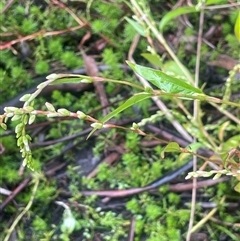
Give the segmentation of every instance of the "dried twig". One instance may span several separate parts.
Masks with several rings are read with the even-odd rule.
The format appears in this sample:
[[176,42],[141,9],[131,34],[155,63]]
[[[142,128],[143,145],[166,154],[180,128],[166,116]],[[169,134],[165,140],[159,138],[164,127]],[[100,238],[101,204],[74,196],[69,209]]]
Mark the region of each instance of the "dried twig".
[[23,42],[24,41],[28,41],[34,39],[38,37],[44,37],[58,35],[63,34],[68,32],[72,32],[84,27],[85,25],[81,26],[77,26],[70,28],[68,28],[63,30],[55,31],[46,32],[45,30],[42,30],[24,37],[21,37],[17,39],[9,41],[10,42],[4,42],[0,44],[0,50],[8,49],[9,48],[13,45],[17,43]]
[[[108,163],[106,164],[110,165],[116,161],[120,158],[120,154],[116,152],[114,152],[110,153],[106,158],[103,159],[101,163]],[[98,172],[99,168],[99,166],[98,166],[87,175],[87,179],[89,179],[95,177]]]
[[127,241],[133,241],[134,239],[135,224],[136,222],[134,217],[131,217],[130,227]]
[[[87,75],[93,77],[97,77],[99,74],[98,68],[95,60],[92,56],[88,56],[82,49],[80,49],[82,54],[86,71]],[[96,83],[94,80],[94,86],[98,95],[98,97],[103,108],[103,114],[104,116],[108,114],[109,112],[109,107],[108,109],[109,103],[104,87],[103,83],[98,81]]]
[[21,191],[24,187],[25,188],[31,179],[31,176],[29,176],[23,180],[17,187],[16,189],[15,187],[15,190],[11,192],[11,193],[0,205],[0,211],[2,211],[8,203],[14,199]]
[[6,4],[3,8],[1,12],[0,10],[0,15],[4,13],[14,2],[16,0],[8,0]]

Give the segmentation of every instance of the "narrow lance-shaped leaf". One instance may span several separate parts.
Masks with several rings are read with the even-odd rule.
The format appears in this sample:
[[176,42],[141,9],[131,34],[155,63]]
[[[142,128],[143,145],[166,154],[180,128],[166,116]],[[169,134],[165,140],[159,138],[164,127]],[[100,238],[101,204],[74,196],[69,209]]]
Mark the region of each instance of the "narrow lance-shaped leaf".
[[219,5],[224,4],[227,2],[224,0],[206,0],[205,4],[206,6],[213,5]]
[[56,79],[52,82],[49,84],[54,85],[66,83],[72,84],[85,83],[92,83],[92,77],[81,75],[64,74],[59,74],[57,79]]
[[156,55],[158,54],[146,53],[142,53],[141,56],[142,56],[146,59],[153,65],[161,68],[163,64],[162,65],[162,61],[160,57],[161,56]]
[[176,9],[175,9],[169,12],[165,15],[164,16],[161,20],[159,26],[160,31],[163,31],[163,29],[169,21],[181,15],[190,13],[194,12],[198,12],[199,10],[194,7],[181,7]]
[[161,71],[146,67],[132,63],[128,61],[127,62],[127,63],[136,73],[140,75],[147,80],[160,89],[168,93],[176,93],[190,95],[199,94],[203,94],[201,90],[189,84],[184,81],[165,74]]
[[171,74],[173,77],[181,79],[185,81],[186,79],[185,75],[183,71],[175,61],[169,60],[170,61],[165,61],[163,65],[163,67],[162,67],[165,72],[171,72]]
[[[139,93],[129,98],[124,104],[120,106],[116,109],[104,117],[101,121],[101,123],[94,123],[94,125],[92,124],[91,126],[95,128],[89,133],[87,139],[97,130],[104,125],[102,124],[106,122],[110,119],[124,110],[137,103],[151,97],[152,96],[148,93]],[[97,124],[97,126],[95,125]]]
[[144,100],[151,97],[151,94],[147,93],[139,93],[131,97],[123,104],[113,111],[107,115],[102,119],[102,123],[104,123],[110,119],[124,110],[130,107],[135,104]]
[[235,35],[238,41],[240,42],[240,12],[239,10],[238,14],[235,24],[234,29]]
[[146,37],[146,34],[144,29],[142,25],[141,25],[137,22],[127,17],[125,17],[126,21],[136,30],[136,32],[140,34],[141,36]]

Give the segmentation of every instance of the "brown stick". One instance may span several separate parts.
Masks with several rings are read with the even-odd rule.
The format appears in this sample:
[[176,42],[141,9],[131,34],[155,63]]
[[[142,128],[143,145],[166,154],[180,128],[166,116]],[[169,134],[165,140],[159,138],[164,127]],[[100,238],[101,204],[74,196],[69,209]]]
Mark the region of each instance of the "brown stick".
[[[221,177],[223,178],[215,179],[216,180],[210,179],[206,180],[197,182],[197,188],[200,188],[208,186],[212,186],[219,183],[228,181],[230,179],[227,177]],[[192,190],[193,184],[194,183],[186,183],[188,184],[182,183],[178,183],[180,184],[170,185],[169,190],[173,191],[174,192],[180,192],[188,190]]]
[[56,31],[47,32],[44,30],[42,30],[38,32],[34,33],[24,37],[21,37],[17,39],[7,42],[0,44],[0,50],[3,50],[9,48],[13,45],[20,42],[34,39],[38,37],[44,37],[58,35],[69,32],[77,30],[85,26],[76,26],[74,27],[62,30]]
[[13,192],[12,190],[12,192],[0,205],[0,211],[2,211],[7,204],[15,198],[15,196],[17,196],[23,188],[25,188],[31,179],[31,176],[29,176],[23,180]]
[[[95,82],[94,80],[94,86],[100,102],[103,108],[103,114],[104,116],[108,114],[109,112],[109,108],[106,106],[109,106],[109,102],[106,94],[104,86],[102,82]],[[99,71],[95,59],[91,56],[86,55],[86,53],[80,48],[84,61],[84,63],[87,75],[90,76],[97,76],[99,75]]]
[[[149,186],[145,186],[147,187],[129,189],[121,190],[115,190],[95,191],[83,191],[80,193],[87,196],[91,195],[106,196],[112,198],[116,198],[129,196],[153,189]],[[225,177],[214,180],[211,180],[213,179],[197,182],[197,187],[195,188],[201,188],[207,186],[211,186],[216,184],[220,182],[223,182],[229,180],[228,177]],[[186,184],[179,183],[181,184],[170,185],[170,186],[169,190],[177,192],[188,190],[192,190],[192,183]]]
[[133,241],[134,239],[135,224],[136,222],[134,217],[131,217],[131,220],[129,232],[127,241]]

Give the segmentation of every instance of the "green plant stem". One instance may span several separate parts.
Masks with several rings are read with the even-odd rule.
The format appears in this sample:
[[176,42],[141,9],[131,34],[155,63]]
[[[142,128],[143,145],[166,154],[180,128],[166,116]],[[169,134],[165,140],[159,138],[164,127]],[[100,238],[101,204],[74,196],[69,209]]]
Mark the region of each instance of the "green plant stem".
[[[202,122],[201,113],[201,109],[199,105],[198,105],[197,118],[196,120],[196,118],[192,121],[194,122],[196,126],[205,138],[207,144],[206,145],[210,146],[210,149],[216,150],[217,148],[217,144],[215,142],[214,138],[205,130],[204,125]],[[199,104],[199,102],[197,103]]]
[[131,0],[132,6],[133,6],[132,9],[136,13],[138,12],[140,16],[146,23],[149,28],[153,33],[156,37],[158,41],[162,44],[172,58],[177,64],[184,74],[190,83],[194,84],[194,81],[191,75],[177,57],[169,46],[163,36],[162,33],[159,32],[156,27],[154,21],[151,21],[148,16],[141,8],[136,0]]
[[[223,101],[229,101],[231,95],[232,89],[233,88],[231,88],[234,81],[234,78],[236,74],[240,71],[240,64],[236,65],[229,73],[229,76],[226,81],[225,85],[226,87],[225,92],[223,97]],[[222,104],[222,109],[225,109],[226,107],[225,103],[223,106]]]
[[222,100],[214,97],[208,96],[206,96],[206,101],[214,103],[219,103],[229,105],[236,107],[240,107],[240,103],[230,102],[232,101]]
[[[200,65],[201,47],[203,28],[204,16],[204,12],[205,11],[201,10],[199,20],[198,45],[197,43],[197,55],[195,73],[195,78],[194,85],[197,89],[198,88],[199,82],[199,71]],[[196,193],[197,179],[193,177],[193,182],[191,208],[190,218],[189,222],[188,231],[186,238],[186,241],[190,241],[191,237],[191,233],[190,231],[192,228],[194,222],[196,203]],[[201,126],[204,131],[206,137],[206,133],[205,130],[202,125],[201,116],[201,110],[199,101],[195,100],[194,101],[194,107],[193,116],[194,122],[200,126]],[[197,158],[195,155],[193,158],[193,172],[197,172]],[[194,141],[196,142],[198,138],[194,137]]]
[[216,5],[210,6],[205,6],[204,9],[209,10],[221,9],[225,8],[229,8],[238,7],[240,6],[240,2],[236,3],[233,2],[229,4]]
[[144,87],[140,85],[133,83],[132,83],[128,81],[111,79],[110,78],[98,77],[81,75],[71,74],[58,74],[58,76],[51,84],[56,85],[54,84],[72,83],[84,83],[83,79],[84,80],[88,80],[89,82],[87,83],[98,82],[109,82],[114,83],[127,85],[135,88],[140,90],[144,90]]
[[184,94],[172,93],[168,93],[161,91],[157,90],[153,90],[153,91],[155,94],[156,95],[173,97],[189,99],[194,100],[206,101],[210,103],[226,104],[232,106],[236,107],[240,107],[240,103],[237,103],[229,101],[222,100],[214,97],[208,96],[203,94],[193,95]]
[[[88,79],[91,83],[92,81],[103,82],[103,81],[121,84],[127,85],[136,88],[140,90],[144,90],[144,87],[127,81],[123,81],[111,79],[109,79],[101,77],[92,77],[81,75],[62,74],[58,74],[56,78],[53,80],[49,80],[45,82],[43,82],[37,91],[33,93],[29,101],[28,102],[32,101],[39,94],[43,88],[50,84],[71,83],[81,83],[85,82],[81,80]],[[198,100],[211,102],[215,103],[231,105],[231,106],[240,107],[240,103],[237,103],[229,101],[223,100],[210,96],[203,94],[199,94],[193,95],[177,93],[167,93],[160,90],[152,90],[153,94],[156,95],[174,97],[180,98],[184,98]]]
[[239,125],[240,125],[240,120],[229,112],[229,111],[226,110],[221,108],[221,106],[216,105],[218,104],[212,103],[211,102],[209,103],[213,106],[217,109],[218,109],[218,111],[222,113],[230,119]]
[[4,241],[8,241],[11,235],[11,234],[17,225],[18,223],[31,207],[34,200],[35,195],[39,184],[40,178],[38,177],[36,177],[35,183],[33,189],[31,197],[27,205],[24,209],[18,216],[13,223],[10,228],[7,232],[8,232],[4,240]]
[[[222,225],[223,226],[227,226],[237,228],[239,229],[240,227],[240,223],[225,222],[213,217],[210,217],[210,220],[215,223],[218,224]],[[204,217],[204,215],[200,213],[199,215],[202,217]]]
[[[211,210],[213,211],[211,211],[200,221],[194,226],[192,228],[190,231],[190,233],[194,233],[195,232],[200,228],[201,228],[203,224],[204,224],[217,212],[218,208],[218,207],[215,208]],[[226,198],[225,196],[221,199],[220,204],[223,204]]]
[[32,101],[37,97],[46,86],[51,85],[49,84],[55,80],[55,78],[51,78],[53,79],[48,79],[48,80],[42,83],[37,86],[37,90],[33,93],[31,95],[29,99],[24,103],[24,107],[25,107],[29,106]]
[[231,240],[234,241],[239,241],[239,236],[236,235],[238,234],[234,235],[234,233],[231,233],[233,232],[226,227],[218,225],[215,224],[214,226],[218,229],[225,233],[226,234],[230,237],[231,237]]

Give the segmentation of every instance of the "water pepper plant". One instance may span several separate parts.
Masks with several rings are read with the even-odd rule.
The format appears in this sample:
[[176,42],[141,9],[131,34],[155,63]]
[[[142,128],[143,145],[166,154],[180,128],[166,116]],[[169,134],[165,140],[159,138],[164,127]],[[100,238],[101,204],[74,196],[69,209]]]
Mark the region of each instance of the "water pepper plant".
[[[234,102],[227,100],[217,98],[204,94],[202,90],[191,85],[180,79],[168,75],[159,70],[154,69],[132,63],[127,60],[127,64],[132,68],[134,72],[138,74],[150,82],[156,89],[151,88],[138,85],[125,81],[109,79],[101,77],[94,77],[81,75],[65,74],[52,74],[48,76],[46,81],[38,85],[37,89],[34,93],[25,95],[19,99],[24,103],[22,108],[12,107],[5,107],[5,113],[0,116],[1,127],[6,130],[7,126],[7,120],[15,121],[19,121],[15,128],[17,143],[23,158],[23,165],[33,169],[33,157],[30,147],[31,138],[26,131],[26,126],[33,123],[38,115],[44,115],[48,118],[59,117],[72,117],[92,122],[91,127],[93,128],[88,137],[89,137],[97,130],[105,128],[119,128],[129,130],[145,136],[148,134],[141,130],[137,124],[133,123],[131,128],[122,127],[114,124],[108,123],[109,120],[126,109],[153,96],[163,97],[172,99],[179,98],[179,99],[203,101],[220,105],[221,106],[226,105],[240,108],[240,103]],[[53,85],[65,83],[89,83],[101,81],[110,82],[128,85],[141,91],[132,96],[121,105],[100,120],[88,115],[80,110],[75,112],[62,108],[56,110],[52,104],[47,102],[45,104],[47,110],[36,110],[34,107],[34,102],[42,90],[48,85]],[[197,177],[207,177],[215,174],[214,178],[218,178],[223,174],[239,177],[240,173],[239,164],[240,151],[238,150],[240,141],[240,136],[235,136],[235,142],[231,149],[223,150],[218,153],[223,165],[221,169],[207,172],[204,171],[190,172],[186,178]],[[168,143],[163,152],[169,152],[190,153],[193,155],[200,156],[195,153],[179,146],[179,144],[174,142]],[[240,65],[237,65],[233,70],[236,74],[240,69]],[[240,125],[240,120],[232,117],[232,121],[235,121],[237,125]],[[236,190],[240,187],[238,183]],[[210,156],[209,161],[212,161]],[[212,150],[215,152],[218,150]],[[231,114],[229,117],[231,119]]]
[[[58,61],[71,70],[83,66],[84,58],[79,57],[79,50],[76,46],[89,34],[101,39],[107,40],[107,47],[99,54],[103,63],[117,75],[108,79],[109,72],[101,73],[104,77],[73,74],[50,74],[45,81],[39,84],[36,91],[27,93],[21,97],[22,107],[9,104],[0,115],[0,125],[5,130],[15,127],[17,152],[19,148],[23,161],[23,165],[30,168],[31,175],[24,180],[26,184],[31,179],[35,185],[30,196],[24,195],[15,199],[21,203],[29,200],[28,204],[8,229],[7,221],[1,225],[6,241],[17,228],[21,240],[37,238],[43,240],[74,240],[74,231],[78,230],[83,240],[97,239],[99,231],[103,231],[99,239],[117,241],[127,236],[126,228],[135,226],[136,239],[147,236],[147,241],[164,240],[179,240],[185,236],[186,224],[195,218],[201,220],[195,226],[189,227],[188,236],[200,228],[218,211],[218,221],[227,223],[219,225],[211,220],[204,230],[215,240],[222,239],[226,236],[238,241],[239,214],[225,216],[223,209],[228,205],[226,200],[232,198],[232,192],[227,199],[230,184],[220,183],[217,188],[204,191],[218,207],[202,217],[201,209],[189,218],[190,211],[180,201],[180,196],[168,190],[166,183],[189,170],[194,165],[188,160],[197,159],[208,165],[188,173],[185,178],[195,181],[197,177],[211,177],[217,180],[205,180],[215,184],[228,179],[224,176],[231,176],[236,191],[240,192],[239,172],[240,160],[240,141],[239,98],[233,98],[234,86],[239,84],[237,78],[240,68],[239,64],[232,68],[225,83],[223,91],[207,91],[204,84],[208,81],[203,77],[199,84],[196,77],[198,74],[197,67],[195,79],[191,74],[200,57],[209,60],[207,53],[211,52],[211,60],[227,49],[229,55],[234,58],[238,58],[237,46],[239,39],[240,15],[235,8],[239,3],[216,5],[216,1],[200,1],[194,6],[181,6],[176,8],[172,5],[166,6],[159,1],[132,0],[128,1],[121,0],[108,2],[104,1],[87,1],[85,16],[82,2],[77,9],[78,2],[66,4],[57,0],[36,4],[10,2],[2,12],[9,8],[10,13],[4,14],[4,28],[6,40],[0,46],[4,57],[1,63],[7,70],[1,70],[3,83],[14,83],[2,86],[1,102],[16,96],[21,91],[11,87],[24,80],[21,90],[28,88],[33,77],[24,69],[25,63],[18,63],[19,56],[14,53],[14,61],[9,50],[20,44],[20,49],[25,58],[31,56],[28,69],[35,69],[35,73],[39,75],[49,74],[53,60]],[[81,124],[90,125],[87,138],[94,134],[96,141],[94,149],[95,154],[103,154],[103,145],[113,133],[124,134],[125,146],[130,152],[123,153],[120,164],[111,169],[105,162],[98,166],[98,174],[95,179],[84,176],[71,152],[63,155],[68,170],[63,174],[69,177],[66,190],[70,192],[70,198],[59,198],[65,202],[54,202],[65,209],[62,219],[62,225],[58,227],[48,222],[53,217],[44,217],[38,209],[39,204],[46,210],[61,191],[55,178],[45,178],[38,173],[39,166],[44,163],[44,158],[60,155],[65,143],[60,146],[55,145],[36,148],[38,140],[29,129],[45,117],[52,126],[45,136],[46,140],[45,144],[63,136],[71,128],[70,132],[75,134]],[[81,93],[81,100],[55,89],[52,98],[42,99],[43,90],[47,87],[64,83],[69,84],[90,83],[106,83],[106,88],[112,89],[117,85],[124,85],[128,91],[132,88],[134,94],[122,103],[103,116],[92,113],[87,103],[91,99],[95,99],[95,93]],[[196,42],[190,42],[192,50],[190,55],[185,46],[190,44],[179,38],[176,44],[170,47],[168,38],[179,27],[173,20],[178,17],[189,17],[192,27],[185,27],[180,31],[182,36],[187,37],[199,36],[201,48],[202,35],[196,31],[201,25],[201,17],[204,11],[210,26],[221,26],[223,36],[219,44],[207,40],[215,46],[214,50],[203,44],[201,52],[195,51]],[[165,140],[155,136],[154,130],[148,130],[148,124],[163,120],[173,126],[185,142]],[[96,201],[96,195],[112,198],[134,195],[126,201],[127,217],[117,211],[100,210],[102,206]],[[147,82],[141,83],[117,79],[123,79],[125,75],[119,73],[118,65],[129,50],[127,65]],[[3,179],[12,184],[18,177],[14,168],[9,168],[11,157],[4,160],[6,174]],[[153,65],[156,69],[137,64],[133,59],[132,48],[137,38],[139,39],[136,50],[136,56],[141,56]],[[136,122],[131,123],[129,128],[111,120],[121,118],[126,113],[136,117]],[[147,109],[152,99],[163,100],[167,107],[155,112]],[[141,146],[141,141],[149,138],[159,144],[145,155],[146,148]],[[208,115],[208,106],[216,108],[222,119],[214,122]],[[22,216],[28,213],[35,199],[31,217],[16,227]],[[224,12],[224,20],[219,25],[219,12],[213,10],[223,8],[231,8]],[[14,137],[7,137],[4,144],[9,144],[8,150],[16,149],[13,142]],[[138,112],[133,111],[145,105],[144,117],[138,118]],[[29,226],[30,221],[34,235],[22,234]],[[183,165],[164,176],[168,169],[175,168],[176,165]],[[157,188],[156,196],[146,192]],[[209,155],[202,154],[201,148],[209,151]],[[19,211],[17,207],[11,206],[9,210]],[[160,6],[162,11],[155,11],[155,6]],[[63,131],[66,119],[68,119],[67,128]],[[232,226],[233,233],[228,230],[228,224]],[[69,159],[74,160],[74,166],[70,165]],[[3,201],[0,206],[5,207],[7,202]],[[8,93],[7,89],[13,89],[12,94]],[[222,237],[218,236],[219,232],[224,233]],[[179,122],[182,129],[177,129]],[[142,53],[146,48],[148,53]],[[53,222],[59,224],[59,219]],[[207,67],[204,62],[203,70]],[[143,62],[138,58],[136,62]],[[130,214],[133,218],[129,221]]]

